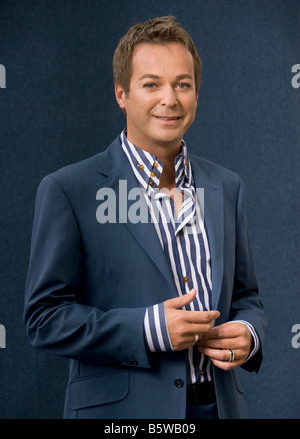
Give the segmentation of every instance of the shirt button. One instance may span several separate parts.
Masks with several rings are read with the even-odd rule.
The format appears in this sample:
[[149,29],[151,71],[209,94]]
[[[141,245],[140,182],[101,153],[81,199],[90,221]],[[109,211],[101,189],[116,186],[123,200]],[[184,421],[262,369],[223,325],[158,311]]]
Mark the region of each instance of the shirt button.
[[144,165],[141,164],[137,167],[141,170],[143,170],[144,169]]
[[186,284],[189,280],[189,278],[185,276],[183,279]]
[[156,176],[155,172],[151,172],[151,176],[154,177]]
[[203,376],[204,376],[204,371],[202,370],[200,370],[200,375]]
[[178,378],[176,378],[174,382],[174,385],[179,388],[183,387],[184,383],[184,381],[182,379]]
[[159,166],[157,162],[155,162],[154,165],[155,168],[159,168],[157,167]]
[[151,186],[155,185],[154,184],[154,183],[151,179],[149,182],[150,187]]

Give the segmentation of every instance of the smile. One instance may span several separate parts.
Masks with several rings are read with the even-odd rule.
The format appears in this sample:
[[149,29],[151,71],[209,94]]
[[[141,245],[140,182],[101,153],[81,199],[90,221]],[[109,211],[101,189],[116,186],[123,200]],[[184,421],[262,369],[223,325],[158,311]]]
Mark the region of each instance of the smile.
[[156,118],[167,121],[173,120],[177,120],[182,118],[180,117],[163,117],[155,116]]

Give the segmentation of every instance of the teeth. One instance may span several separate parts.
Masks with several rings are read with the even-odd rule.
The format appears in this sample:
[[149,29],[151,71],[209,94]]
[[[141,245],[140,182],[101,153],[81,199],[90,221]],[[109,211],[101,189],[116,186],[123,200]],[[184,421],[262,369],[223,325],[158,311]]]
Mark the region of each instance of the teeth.
[[176,120],[180,118],[178,117],[169,117],[171,118],[163,117],[159,117],[160,119],[165,120]]

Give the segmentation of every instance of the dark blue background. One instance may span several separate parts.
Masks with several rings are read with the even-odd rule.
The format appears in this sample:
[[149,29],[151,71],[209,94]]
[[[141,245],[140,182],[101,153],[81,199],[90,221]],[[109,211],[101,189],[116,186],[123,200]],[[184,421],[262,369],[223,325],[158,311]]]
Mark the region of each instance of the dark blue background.
[[28,261],[35,195],[38,184],[44,175],[72,162],[78,161],[105,149],[124,127],[124,118],[115,101],[111,68],[113,52],[119,39],[133,23],[161,15],[174,14],[193,37],[203,62],[203,78],[196,121],[185,138],[191,151],[228,167],[242,176],[246,184],[248,218],[262,296],[269,324],[264,363],[258,375],[241,372],[250,418],[299,418],[300,350],[292,347],[292,325],[300,323],[299,274],[299,106],[300,90],[292,87],[292,66],[299,63],[300,0],[170,0],[157,2],[152,0],[102,1],[92,0],[16,1],[0,0],[0,63],[6,67],[6,88],[0,89],[0,175],[1,207],[0,226],[1,250],[0,273],[0,323],[6,326],[6,348],[0,349],[0,418],[58,418],[62,416],[64,393],[68,369],[68,360],[53,357],[33,349],[25,338],[22,321],[24,286]]

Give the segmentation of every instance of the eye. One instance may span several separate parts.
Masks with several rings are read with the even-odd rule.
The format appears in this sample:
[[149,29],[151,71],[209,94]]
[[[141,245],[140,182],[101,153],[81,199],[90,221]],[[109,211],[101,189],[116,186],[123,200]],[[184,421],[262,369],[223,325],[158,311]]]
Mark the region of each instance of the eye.
[[156,84],[154,83],[146,83],[142,86],[145,88],[149,88],[150,89],[154,88]]
[[191,88],[191,85],[188,83],[178,83],[178,87],[181,89]]

